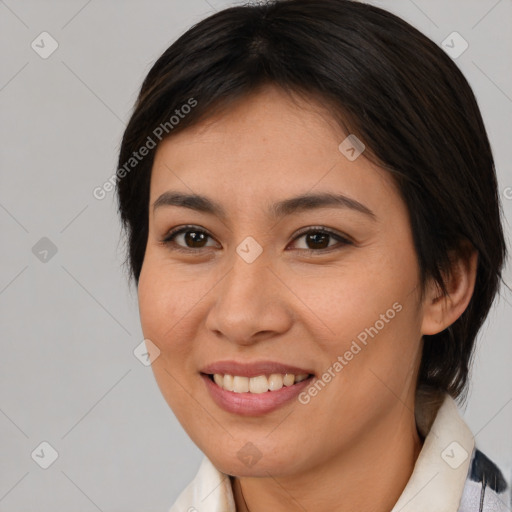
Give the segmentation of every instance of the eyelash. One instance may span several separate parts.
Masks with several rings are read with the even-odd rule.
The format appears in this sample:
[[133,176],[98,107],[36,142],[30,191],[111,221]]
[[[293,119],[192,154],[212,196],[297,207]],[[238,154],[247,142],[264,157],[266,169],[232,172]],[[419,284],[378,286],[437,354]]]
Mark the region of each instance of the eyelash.
[[[315,234],[317,233],[326,234],[338,240],[342,245],[338,247],[335,246],[323,249],[297,249],[300,251],[307,254],[331,252],[333,250],[338,250],[347,245],[352,245],[353,243],[349,238],[322,226],[318,226],[316,227],[312,227],[301,230],[293,240],[294,242],[303,236],[311,233]],[[181,234],[189,231],[193,231],[207,235],[209,238],[213,238],[208,232],[193,225],[187,225],[170,231],[163,240],[160,241],[161,244],[167,246],[172,246],[171,250],[189,254],[198,252],[205,248],[187,248],[177,245],[174,241],[175,237]]]

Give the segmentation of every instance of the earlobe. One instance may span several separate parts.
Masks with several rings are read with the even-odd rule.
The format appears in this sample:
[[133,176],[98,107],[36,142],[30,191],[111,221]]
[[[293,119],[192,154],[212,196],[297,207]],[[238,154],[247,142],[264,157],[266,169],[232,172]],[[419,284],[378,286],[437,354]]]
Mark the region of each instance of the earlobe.
[[439,333],[454,323],[465,311],[471,299],[475,287],[478,259],[478,251],[468,242],[464,242],[465,250],[459,251],[458,255],[454,260],[449,275],[445,276],[445,283],[448,294],[444,296],[438,284],[431,281],[428,286],[424,301],[422,328],[422,334],[431,335]]

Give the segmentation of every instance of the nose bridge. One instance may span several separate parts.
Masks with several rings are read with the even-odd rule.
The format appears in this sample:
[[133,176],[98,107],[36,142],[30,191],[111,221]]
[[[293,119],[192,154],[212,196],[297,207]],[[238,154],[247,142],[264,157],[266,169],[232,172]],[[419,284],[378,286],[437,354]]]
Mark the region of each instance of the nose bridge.
[[258,285],[266,281],[270,272],[268,265],[270,264],[269,253],[270,250],[267,245],[268,237],[264,234],[255,235],[257,239],[252,236],[248,235],[232,249],[233,253],[230,261],[231,265],[231,269],[226,277],[223,286],[223,294],[225,297],[230,296],[244,301],[250,299],[258,290]]
[[[252,261],[246,259],[237,252],[233,257],[233,261],[231,269],[226,276],[223,283],[219,302],[229,303],[229,312],[233,317],[238,310],[244,310],[248,311],[248,304],[257,307],[259,300],[269,292],[268,288],[264,289],[262,285],[268,280],[268,274],[272,274],[268,267],[269,262],[265,254],[261,254]],[[244,248],[241,243],[241,248]]]
[[[265,253],[261,253],[253,260],[244,258],[244,252],[241,257],[238,251],[233,256],[231,268],[216,288],[215,302],[208,316],[207,325],[210,330],[220,332],[227,338],[242,344],[251,342],[253,335],[261,331],[278,331],[283,328],[286,315],[283,311],[271,304],[270,297],[276,298],[276,289],[271,283],[273,275],[268,267],[269,263]],[[246,248],[242,242],[241,249]]]

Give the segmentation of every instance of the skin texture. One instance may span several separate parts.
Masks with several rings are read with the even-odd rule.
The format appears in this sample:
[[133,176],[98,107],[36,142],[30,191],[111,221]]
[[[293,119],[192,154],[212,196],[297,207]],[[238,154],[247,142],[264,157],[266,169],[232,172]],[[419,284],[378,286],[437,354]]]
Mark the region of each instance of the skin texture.
[[[346,136],[317,102],[291,101],[283,91],[269,86],[231,106],[226,112],[164,140],[157,149],[151,180],[148,240],[138,288],[142,332],[162,351],[151,367],[163,396],[188,434],[220,471],[238,477],[232,480],[238,510],[249,510],[389,511],[405,488],[422,445],[412,413],[423,335],[437,333],[455,321],[466,308],[474,288],[476,253],[469,260],[456,262],[449,284],[450,297],[440,297],[437,287],[429,285],[424,301],[419,300],[419,269],[406,208],[390,176],[365,158],[364,153],[351,163],[337,148]],[[222,360],[252,361],[269,360],[311,369],[319,376],[347,351],[357,335],[374,324],[396,302],[403,307],[307,405],[295,400],[272,412],[258,417],[244,417],[224,411],[213,402],[198,372],[207,364]],[[333,207],[299,212],[276,221],[266,213],[271,203],[304,193],[324,191],[346,194],[374,211],[376,219],[346,208]],[[203,194],[225,207],[227,219],[173,205],[152,209],[153,202],[166,190]],[[209,234],[195,252],[183,253],[161,243],[170,229],[190,223]],[[297,230],[317,226],[327,227],[352,241],[345,245],[330,237],[320,249]],[[249,235],[263,247],[263,253],[250,265],[236,253],[237,246]],[[262,453],[259,461],[249,468],[236,454],[249,441]],[[185,237],[178,235],[174,245],[188,248]]]

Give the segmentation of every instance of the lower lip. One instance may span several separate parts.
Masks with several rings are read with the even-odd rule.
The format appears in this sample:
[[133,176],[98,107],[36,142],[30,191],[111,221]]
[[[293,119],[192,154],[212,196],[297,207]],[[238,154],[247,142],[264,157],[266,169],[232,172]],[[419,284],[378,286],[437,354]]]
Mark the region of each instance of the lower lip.
[[291,386],[284,386],[280,389],[275,391],[269,391],[262,393],[251,393],[247,392],[241,393],[225,390],[212,381],[208,375],[200,374],[211,396],[217,405],[228,412],[245,416],[256,416],[268,413],[273,411],[293,400],[303,389],[309,385],[313,377],[304,380]]

